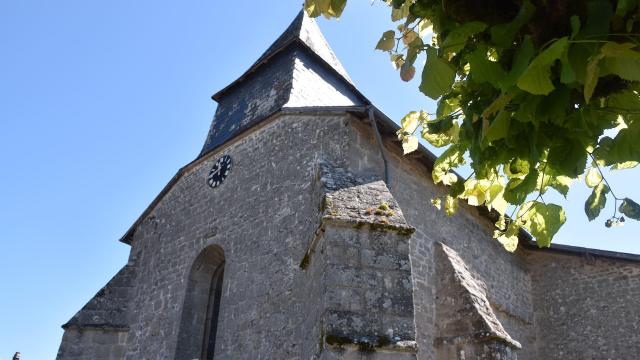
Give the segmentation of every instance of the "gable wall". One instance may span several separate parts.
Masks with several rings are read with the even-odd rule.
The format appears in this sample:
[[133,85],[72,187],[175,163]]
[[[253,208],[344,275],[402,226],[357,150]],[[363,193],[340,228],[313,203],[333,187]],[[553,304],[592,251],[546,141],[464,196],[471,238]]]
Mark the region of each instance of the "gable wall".
[[[344,122],[346,116],[300,116],[282,115],[250,134],[225,147],[194,168],[178,182],[137,230],[133,238],[132,260],[137,263],[140,275],[133,299],[127,359],[156,358],[173,358],[187,277],[192,262],[206,245],[217,244],[224,248],[226,263],[215,357],[239,359],[271,359],[306,358],[302,353],[303,349],[319,344],[319,339],[307,330],[314,308],[309,302],[309,289],[313,287],[312,279],[300,269],[299,264],[318,224],[320,199],[315,188],[316,160],[322,154],[336,162],[347,138]],[[230,154],[234,161],[230,175],[221,187],[213,190],[206,185],[206,177],[214,161],[223,154]]]

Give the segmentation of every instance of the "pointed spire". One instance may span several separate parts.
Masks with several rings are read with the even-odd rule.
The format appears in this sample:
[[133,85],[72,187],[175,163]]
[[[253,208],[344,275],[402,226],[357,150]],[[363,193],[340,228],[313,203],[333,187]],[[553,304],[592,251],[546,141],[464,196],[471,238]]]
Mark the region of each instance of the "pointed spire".
[[350,82],[352,81],[324,37],[319,27],[314,19],[309,17],[303,9],[300,12],[285,31],[281,35],[265,52],[254,64],[252,68],[281,50],[291,42],[298,40],[302,41],[306,46],[318,55],[346,79]]
[[287,28],[274,42],[251,66],[242,76],[229,85],[212,96],[217,102],[224,93],[239,82],[243,81],[249,74],[253,72],[264,63],[274,56],[287,48],[293,43],[301,43],[321,58],[348,82],[352,83],[351,79],[331,48],[327,42],[315,20],[309,17],[304,10],[301,10],[292,22]]

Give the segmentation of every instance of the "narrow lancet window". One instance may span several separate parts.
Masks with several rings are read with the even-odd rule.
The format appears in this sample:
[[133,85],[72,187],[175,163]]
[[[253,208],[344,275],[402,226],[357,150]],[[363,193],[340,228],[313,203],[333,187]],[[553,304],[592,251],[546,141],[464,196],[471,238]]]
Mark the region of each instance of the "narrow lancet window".
[[224,272],[224,261],[216,270],[211,280],[209,299],[205,325],[206,325],[204,334],[203,343],[202,359],[211,360],[214,358],[215,344],[217,330],[220,302],[222,291],[222,283]]
[[224,268],[225,262],[223,249],[216,245],[212,245],[204,249],[193,263],[188,277],[176,350],[175,360],[212,360],[214,357],[217,333],[220,316],[220,307],[222,296]]

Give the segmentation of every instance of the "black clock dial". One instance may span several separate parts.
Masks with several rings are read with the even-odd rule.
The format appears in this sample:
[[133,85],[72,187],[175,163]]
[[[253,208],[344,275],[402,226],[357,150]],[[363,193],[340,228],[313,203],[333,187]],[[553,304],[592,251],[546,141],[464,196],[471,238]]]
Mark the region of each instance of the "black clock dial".
[[208,177],[207,181],[210,187],[214,188],[222,184],[225,179],[228,175],[231,169],[232,165],[232,160],[230,156],[226,155],[217,160],[210,171]]

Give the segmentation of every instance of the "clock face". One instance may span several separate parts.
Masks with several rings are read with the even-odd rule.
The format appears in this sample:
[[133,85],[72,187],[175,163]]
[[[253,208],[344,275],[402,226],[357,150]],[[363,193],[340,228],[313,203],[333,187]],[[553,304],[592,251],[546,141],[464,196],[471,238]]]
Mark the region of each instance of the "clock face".
[[231,169],[232,165],[232,160],[230,156],[226,155],[217,160],[210,171],[207,181],[210,187],[215,188],[223,183],[223,182],[228,175]]

